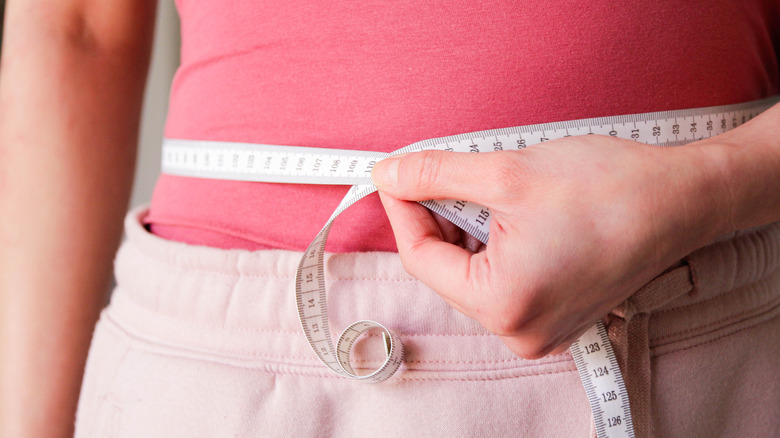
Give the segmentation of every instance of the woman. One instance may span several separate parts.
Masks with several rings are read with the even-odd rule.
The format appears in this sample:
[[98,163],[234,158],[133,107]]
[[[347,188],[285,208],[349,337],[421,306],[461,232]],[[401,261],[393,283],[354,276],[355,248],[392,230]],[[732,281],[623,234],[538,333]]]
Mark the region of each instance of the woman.
[[[606,137],[572,138],[521,151],[471,157],[419,154],[378,163],[374,173],[389,220],[375,198],[356,205],[330,238],[334,327],[361,317],[389,318],[410,347],[404,373],[394,382],[371,387],[329,378],[302,340],[287,289],[298,257],[343,194],[342,188],[257,184],[161,176],[150,209],[134,211],[126,219],[129,242],[117,260],[118,289],[96,332],[79,410],[77,433],[82,436],[437,434],[472,436],[524,432],[530,435],[582,435],[590,432],[590,413],[566,348],[584,329],[606,314],[611,328],[629,324],[628,303],[659,274],[695,271],[673,285],[670,301],[641,309],[653,372],[629,384],[650,399],[636,415],[639,435],[776,434],[778,325],[776,261],[777,227],[765,227],[733,237],[734,231],[780,221],[778,107],[728,134],[676,149],[656,149]],[[421,139],[491,128],[570,119],[745,102],[778,93],[778,6],[772,2],[686,3],[675,2],[514,4],[483,2],[391,4],[292,2],[245,5],[179,0],[183,26],[182,66],[175,79],[166,136],[180,138],[390,151]],[[90,335],[101,306],[131,182],[135,140],[154,2],[38,1],[10,2],[2,66],[3,223],[2,302],[2,435],[68,436]],[[492,208],[491,244],[475,255],[465,237],[408,200],[461,197]],[[749,279],[727,280],[723,272],[755,272]],[[450,310],[421,281],[469,318]],[[748,263],[741,254],[759,254]]]

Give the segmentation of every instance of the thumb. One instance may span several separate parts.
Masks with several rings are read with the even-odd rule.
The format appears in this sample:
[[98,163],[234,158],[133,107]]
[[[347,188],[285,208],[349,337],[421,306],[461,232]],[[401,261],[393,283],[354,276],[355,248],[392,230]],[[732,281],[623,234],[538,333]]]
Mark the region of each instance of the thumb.
[[516,155],[510,152],[493,152],[476,154],[428,150],[392,156],[378,162],[372,170],[372,180],[379,190],[399,199],[418,201],[432,199],[455,199],[476,202],[489,207],[492,200],[497,200],[504,190],[499,178],[508,174],[512,179],[520,176],[513,174],[513,164],[516,160]]
[[466,310],[470,307],[471,296],[468,289],[472,257],[481,257],[485,254],[472,255],[469,251],[444,241],[439,227],[432,215],[425,207],[417,203],[397,199],[380,192],[379,196],[384,206],[394,232],[399,254],[406,271],[413,276],[427,285],[441,296],[451,305],[466,315],[471,316]]

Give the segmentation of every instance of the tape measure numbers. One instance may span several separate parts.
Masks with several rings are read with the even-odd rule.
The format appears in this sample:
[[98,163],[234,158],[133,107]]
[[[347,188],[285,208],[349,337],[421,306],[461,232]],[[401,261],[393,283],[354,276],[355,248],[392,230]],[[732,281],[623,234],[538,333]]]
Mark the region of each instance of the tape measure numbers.
[[603,323],[599,320],[596,325],[587,330],[570,348],[571,353],[587,395],[591,408],[595,426],[598,437],[634,437],[634,432],[628,396],[620,369]]
[[[167,174],[195,177],[251,181],[315,184],[343,184],[352,186],[327,222],[304,253],[296,274],[296,296],[298,312],[304,332],[312,348],[322,362],[337,374],[361,381],[380,382],[392,376],[403,362],[403,348],[398,336],[389,329],[374,321],[361,321],[348,326],[334,344],[329,330],[323,262],[328,232],[335,218],[360,199],[376,191],[370,179],[371,170],[378,161],[391,155],[426,150],[437,150],[476,153],[521,149],[531,145],[569,136],[596,134],[608,135],[661,146],[675,146],[714,136],[740,126],[777,102],[778,97],[744,104],[567,121],[489,130],[425,140],[414,143],[391,153],[222,142],[165,139],[162,153],[162,171]],[[571,350],[588,397],[599,437],[634,437],[628,397],[618,365],[603,324],[598,323],[571,346]],[[420,203],[446,218],[484,243],[489,241],[490,210],[474,203],[456,200],[428,200]],[[371,329],[381,330],[386,340],[386,359],[380,368],[366,375],[358,375],[348,361],[351,346],[360,335]]]

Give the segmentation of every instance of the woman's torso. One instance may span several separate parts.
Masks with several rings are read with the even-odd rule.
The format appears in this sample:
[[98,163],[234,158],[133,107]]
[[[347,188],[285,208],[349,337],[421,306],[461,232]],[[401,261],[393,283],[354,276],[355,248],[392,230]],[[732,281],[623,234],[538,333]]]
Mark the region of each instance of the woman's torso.
[[[580,118],[738,103],[778,93],[777,48],[780,44],[780,6],[769,0],[691,1],[662,0],[625,2],[609,1],[505,2],[435,1],[423,2],[215,1],[178,0],[182,24],[182,63],[173,82],[166,137],[384,151],[388,152],[419,140],[479,130]],[[278,248],[302,250],[318,232],[348,188],[342,187],[256,183],[179,177],[160,175],[146,221],[152,232],[168,239],[224,248]],[[329,251],[396,250],[392,233],[377,196],[354,205],[336,224],[329,237]]]

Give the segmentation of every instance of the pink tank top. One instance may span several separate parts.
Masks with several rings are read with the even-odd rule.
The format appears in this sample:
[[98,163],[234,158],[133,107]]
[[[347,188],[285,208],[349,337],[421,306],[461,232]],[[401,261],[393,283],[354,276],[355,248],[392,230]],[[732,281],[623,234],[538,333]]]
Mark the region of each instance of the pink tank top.
[[[423,139],[479,130],[581,118],[746,102],[778,93],[778,47],[780,43],[779,2],[767,0],[538,1],[453,1],[279,0],[236,1],[178,0],[183,40],[181,64],[173,83],[166,136],[176,138],[389,151]],[[146,220],[152,232],[167,239],[222,248],[302,250],[309,244],[345,193],[347,187],[276,184],[212,180],[160,175]],[[355,205],[336,221],[326,249],[336,252],[380,250],[396,251],[392,231],[375,194]]]

